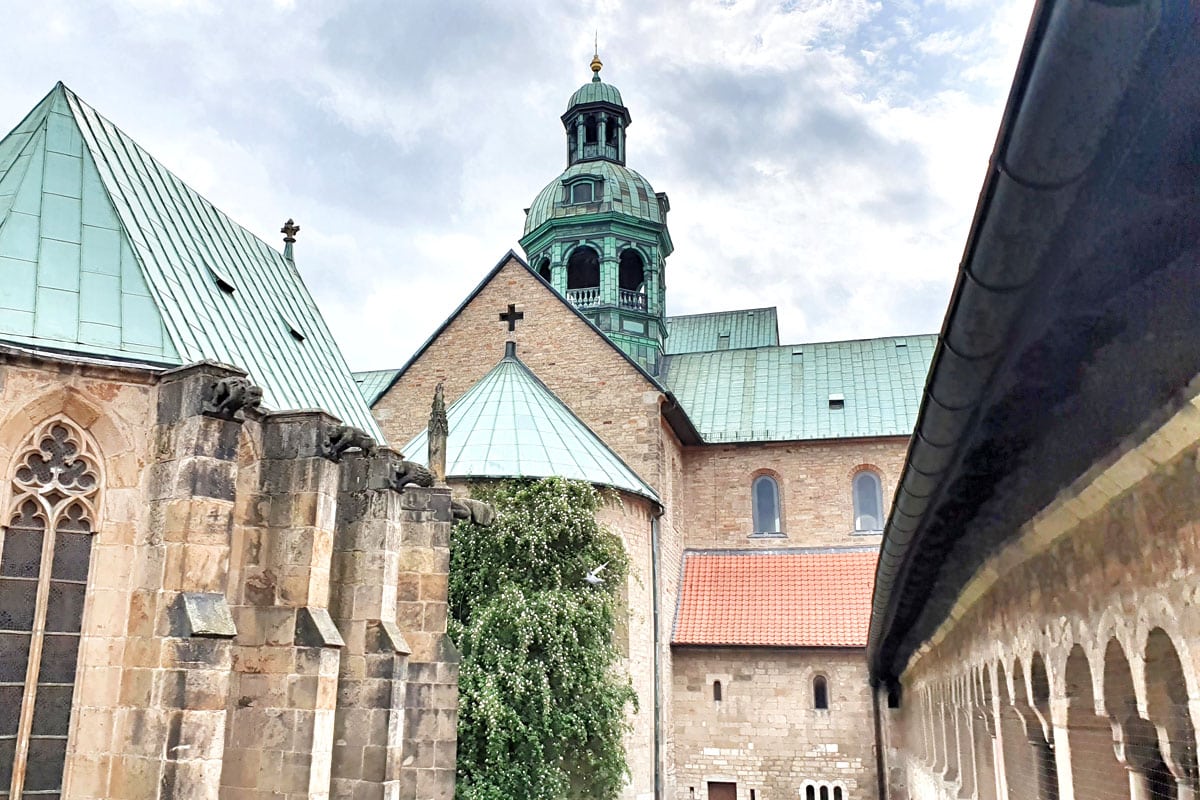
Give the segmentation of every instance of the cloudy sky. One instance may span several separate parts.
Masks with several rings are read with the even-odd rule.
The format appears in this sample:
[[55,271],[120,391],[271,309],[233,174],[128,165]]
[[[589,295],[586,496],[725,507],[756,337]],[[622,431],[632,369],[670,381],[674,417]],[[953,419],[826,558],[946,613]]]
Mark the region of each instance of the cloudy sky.
[[594,31],[598,31],[604,79],[620,88],[633,118],[628,137],[628,164],[670,195],[674,255],[668,260],[669,314],[777,305],[785,343],[935,331],[939,327],[1034,0],[685,0],[303,2],[299,0],[128,0],[110,3],[0,0],[5,20],[0,33],[0,129],[9,130],[60,79],[236,220],[272,244],[288,216],[300,223],[297,262],[354,369],[399,367],[518,239],[526,206],[566,165],[561,113],[570,94],[588,79]]

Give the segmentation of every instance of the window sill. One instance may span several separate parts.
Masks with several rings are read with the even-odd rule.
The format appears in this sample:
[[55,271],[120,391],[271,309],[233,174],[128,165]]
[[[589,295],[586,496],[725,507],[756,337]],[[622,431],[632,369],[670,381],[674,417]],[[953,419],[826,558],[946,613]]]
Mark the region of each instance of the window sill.
[[883,532],[882,530],[856,530],[852,531],[852,535],[857,536],[882,536]]
[[787,534],[782,532],[759,532],[749,534],[747,538],[754,539],[784,539],[788,538]]

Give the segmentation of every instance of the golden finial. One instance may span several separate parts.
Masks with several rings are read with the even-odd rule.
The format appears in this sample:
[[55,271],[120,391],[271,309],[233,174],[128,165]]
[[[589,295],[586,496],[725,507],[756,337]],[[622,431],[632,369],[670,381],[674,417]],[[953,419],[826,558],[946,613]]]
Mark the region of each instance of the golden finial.
[[598,55],[598,30],[595,35],[594,52],[594,56],[591,62],[590,66],[594,74],[593,79],[594,83],[600,81],[599,73],[603,65]]

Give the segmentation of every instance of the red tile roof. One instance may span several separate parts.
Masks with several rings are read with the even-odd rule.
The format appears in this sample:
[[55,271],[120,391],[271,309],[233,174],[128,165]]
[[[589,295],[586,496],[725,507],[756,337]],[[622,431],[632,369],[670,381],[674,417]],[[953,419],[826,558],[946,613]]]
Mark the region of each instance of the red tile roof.
[[876,548],[830,548],[756,552],[689,551],[684,554],[683,574],[672,645],[744,645],[798,647],[866,647],[877,553]]

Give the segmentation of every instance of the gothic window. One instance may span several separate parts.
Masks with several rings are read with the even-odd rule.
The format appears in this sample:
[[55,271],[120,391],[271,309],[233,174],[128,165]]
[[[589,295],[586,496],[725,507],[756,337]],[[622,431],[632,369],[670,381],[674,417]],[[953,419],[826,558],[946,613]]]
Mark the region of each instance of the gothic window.
[[85,440],[68,422],[57,420],[40,427],[19,452],[12,478],[12,499],[0,532],[0,799],[58,795],[61,789],[95,516],[99,498],[98,461]]
[[752,486],[752,497],[754,534],[778,534],[780,530],[780,520],[778,486],[774,478],[767,475],[761,475],[754,480]]
[[865,470],[855,475],[852,486],[855,527],[855,532],[872,532],[881,531],[883,526],[883,516],[882,489],[879,474],[869,470]]
[[813,708],[819,710],[828,710],[829,706],[828,687],[827,679],[823,676],[819,675],[813,679]]

